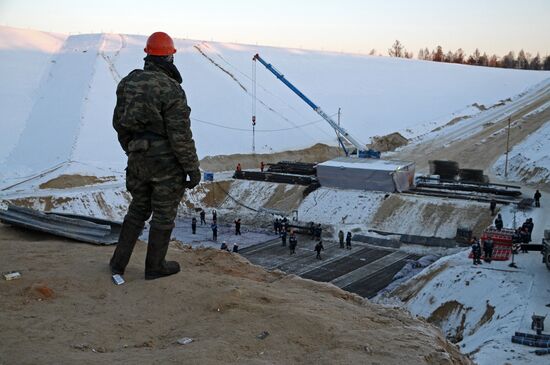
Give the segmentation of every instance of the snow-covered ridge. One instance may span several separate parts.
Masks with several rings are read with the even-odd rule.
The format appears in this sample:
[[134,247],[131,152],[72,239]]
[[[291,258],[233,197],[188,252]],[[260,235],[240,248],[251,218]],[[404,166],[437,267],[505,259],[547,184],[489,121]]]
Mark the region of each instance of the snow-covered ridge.
[[[368,142],[370,137],[406,129],[413,131],[409,136],[415,136],[415,126],[429,120],[443,120],[446,116],[475,103],[490,105],[517,94],[550,75],[545,72],[519,71],[324,52],[209,42],[180,39],[176,41],[176,64],[181,71],[192,114],[194,135],[200,156],[251,152],[252,138],[250,118],[251,110],[252,56],[257,52],[273,64],[329,114],[334,114],[342,107],[342,125],[361,141]],[[0,138],[0,161],[4,160],[3,175],[41,171],[65,161],[76,161],[101,166],[122,166],[125,159],[111,126],[116,83],[131,70],[142,66],[144,36],[103,34],[60,36],[34,31],[0,27],[0,76],[4,82],[0,86],[0,105],[7,115],[0,123],[3,132]],[[305,104],[266,70],[257,64],[258,98],[256,152],[280,151],[305,147],[322,142],[336,145],[334,132]],[[27,62],[29,49],[41,53],[36,62]]]

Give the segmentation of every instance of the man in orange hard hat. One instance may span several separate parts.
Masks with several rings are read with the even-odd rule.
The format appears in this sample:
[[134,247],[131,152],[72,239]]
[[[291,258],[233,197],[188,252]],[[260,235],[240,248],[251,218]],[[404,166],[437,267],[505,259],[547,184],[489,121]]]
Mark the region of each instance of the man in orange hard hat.
[[145,279],[149,280],[171,275],[180,272],[179,263],[165,259],[178,207],[186,188],[191,189],[201,181],[198,158],[190,126],[190,109],[187,103],[185,92],[181,87],[182,77],[173,62],[173,56],[176,52],[172,38],[167,33],[157,32],[149,36],[145,49],[146,55],[144,68],[133,71],[120,82],[117,89],[117,103],[114,111],[113,125],[118,134],[119,141],[128,158],[126,178],[126,187],[133,197],[124,220],[117,247],[110,261],[111,274],[123,275],[136,242],[142,231],[146,220],[151,218],[145,269]]

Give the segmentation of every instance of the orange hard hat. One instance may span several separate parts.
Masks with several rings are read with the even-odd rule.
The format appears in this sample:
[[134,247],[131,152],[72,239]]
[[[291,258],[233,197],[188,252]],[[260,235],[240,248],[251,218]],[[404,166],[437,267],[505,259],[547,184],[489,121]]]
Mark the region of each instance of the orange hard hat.
[[167,56],[176,53],[173,40],[167,33],[161,32],[156,32],[151,34],[147,40],[146,46],[144,50],[148,55],[161,56]]

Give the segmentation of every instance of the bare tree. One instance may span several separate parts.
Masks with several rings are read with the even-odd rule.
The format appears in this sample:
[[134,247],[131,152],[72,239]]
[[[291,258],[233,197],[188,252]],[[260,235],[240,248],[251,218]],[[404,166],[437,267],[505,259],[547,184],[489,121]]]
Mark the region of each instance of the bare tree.
[[529,67],[529,62],[527,56],[523,50],[522,48],[518,54],[516,65],[517,68],[520,69],[528,69]]
[[444,58],[443,50],[441,46],[437,46],[437,47],[436,51],[432,53],[432,60],[436,62],[442,62]]
[[500,67],[499,60],[498,62],[498,57],[494,54],[489,58],[488,62],[488,66],[491,67]]
[[389,56],[394,57],[404,57],[404,53],[405,51],[404,46],[399,42],[401,41],[397,40],[395,42],[389,50],[388,48],[388,52]]
[[428,48],[426,47],[424,50],[424,60],[432,60],[431,54]]
[[513,51],[510,51],[508,54],[503,57],[502,62],[502,67],[507,68],[514,68],[516,67],[516,63],[515,56]]
[[530,62],[529,67],[532,70],[540,70],[541,68],[541,58],[539,53],[537,53],[537,55],[533,58],[532,58]]
[[542,67],[543,70],[550,70],[550,55],[547,55],[544,60]]
[[453,58],[453,62],[461,64],[464,63],[464,59],[465,55],[463,50],[460,48],[454,53]]

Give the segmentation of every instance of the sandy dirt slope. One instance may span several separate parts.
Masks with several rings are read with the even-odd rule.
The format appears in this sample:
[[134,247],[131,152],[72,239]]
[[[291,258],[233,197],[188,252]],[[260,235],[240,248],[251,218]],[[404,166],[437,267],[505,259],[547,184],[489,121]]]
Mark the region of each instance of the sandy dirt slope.
[[238,154],[226,155],[210,156],[203,158],[200,162],[200,167],[205,171],[230,171],[236,168],[237,163],[241,163],[242,169],[259,169],[261,161],[267,164],[282,161],[317,162],[322,162],[343,155],[343,153],[340,148],[319,143],[308,148],[292,151],[287,151],[268,154]]
[[[127,271],[125,286],[116,287],[111,283],[106,264],[112,252],[113,247],[98,247],[61,240],[0,225],[0,270],[21,270],[23,278],[12,281],[0,280],[0,364],[74,363],[189,364],[472,364],[456,348],[445,341],[439,331],[399,310],[380,307],[334,287],[278,273],[269,273],[238,256],[216,250],[191,250],[173,245],[169,252],[170,257],[179,261],[184,269],[180,274],[160,280],[147,282],[143,280],[144,243],[140,243]],[[191,337],[195,342],[181,346],[175,342],[181,337]],[[264,340],[256,337],[264,330],[270,334]]]
[[[495,118],[494,123],[485,125],[482,129],[465,140],[457,138],[462,131],[458,131],[439,138],[427,140],[419,144],[414,144],[406,146],[393,156],[398,159],[411,160],[415,161],[417,165],[417,171],[428,171],[428,161],[434,159],[443,160],[447,159],[458,161],[461,168],[468,168],[483,169],[487,172],[497,158],[504,154],[506,150],[507,135],[506,130],[508,119],[507,115],[501,115]],[[545,93],[528,104],[520,107],[513,114],[510,135],[510,149],[530,134],[534,132],[550,119],[550,108],[546,108],[543,112],[525,116],[550,101],[550,91]]]

